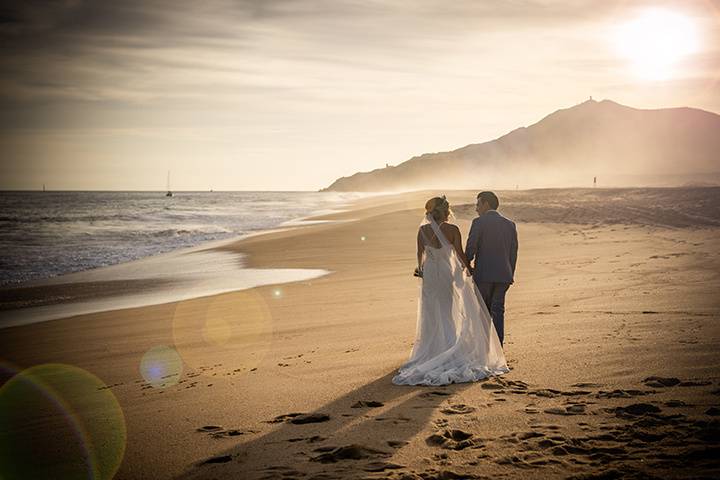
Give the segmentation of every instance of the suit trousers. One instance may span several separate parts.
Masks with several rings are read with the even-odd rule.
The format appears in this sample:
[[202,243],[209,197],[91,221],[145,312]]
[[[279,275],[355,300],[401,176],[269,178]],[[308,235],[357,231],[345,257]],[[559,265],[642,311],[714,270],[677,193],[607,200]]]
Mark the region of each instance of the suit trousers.
[[504,314],[505,308],[504,306],[506,293],[510,286],[510,283],[484,282],[476,282],[478,289],[491,316],[501,344],[503,344],[504,332]]

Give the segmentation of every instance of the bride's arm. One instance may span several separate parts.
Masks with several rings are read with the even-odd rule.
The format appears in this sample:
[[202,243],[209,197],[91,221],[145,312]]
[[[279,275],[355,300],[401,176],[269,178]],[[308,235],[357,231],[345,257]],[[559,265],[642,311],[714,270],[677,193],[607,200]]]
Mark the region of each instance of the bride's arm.
[[456,226],[456,231],[453,240],[453,246],[459,259],[471,274],[472,270],[470,264],[462,248],[462,240],[460,231]]
[[422,230],[418,229],[417,242],[417,259],[418,271],[422,271],[422,261],[424,250],[424,244],[421,237],[421,231]]

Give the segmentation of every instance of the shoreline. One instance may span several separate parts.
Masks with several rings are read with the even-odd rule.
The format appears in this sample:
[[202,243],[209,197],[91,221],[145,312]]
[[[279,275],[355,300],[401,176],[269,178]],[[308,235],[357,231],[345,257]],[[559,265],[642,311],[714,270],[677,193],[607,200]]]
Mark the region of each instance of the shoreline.
[[302,219],[343,209],[367,194],[320,194],[312,192],[248,192],[242,193],[232,192],[209,196],[190,193],[171,200],[151,194],[127,192],[67,192],[53,196],[2,198],[6,211],[3,218],[6,227],[0,241],[7,256],[0,266],[1,290],[45,284],[55,278],[105,267],[127,263],[200,246],[212,246],[214,242],[237,241],[247,235],[303,224]]
[[[268,269],[248,268],[243,261],[245,256],[232,250],[231,246],[253,237],[305,228],[313,225],[336,222],[341,220],[324,220],[323,217],[340,214],[353,207],[356,202],[373,196],[365,196],[348,203],[343,203],[336,205],[343,208],[323,209],[315,213],[283,222],[274,227],[220,240],[214,240],[117,264],[68,273],[49,278],[32,280],[10,288],[0,287],[0,330],[13,327],[96,313],[158,305],[249,289],[263,285],[288,283],[316,278],[332,272],[319,269]],[[198,262],[194,267],[216,263],[238,263],[239,272],[230,267],[216,275],[244,274],[235,285],[217,285],[211,289],[206,286],[211,280],[207,278],[182,279],[174,272],[173,278],[159,278],[157,274],[150,275],[146,272],[151,266],[167,267],[176,263],[179,258],[194,255],[216,255],[213,259]],[[139,272],[119,279],[126,270]]]
[[[0,330],[13,327],[89,314],[134,308],[140,308],[223,294],[271,284],[282,284],[317,278],[332,272],[318,269],[249,268],[244,261],[244,255],[232,251],[229,247],[252,237],[292,230],[303,226],[267,230],[220,241],[206,242],[196,246],[155,255],[124,263],[57,276],[26,286],[0,290]],[[176,267],[182,257],[184,267],[196,270],[192,275],[179,272]],[[214,268],[214,277],[200,271],[204,267]],[[121,272],[138,270],[142,273],[123,276]],[[154,274],[145,273],[153,266],[159,269]],[[11,306],[19,303],[25,305],[18,308]]]
[[[717,229],[604,224],[610,217],[601,198],[594,209],[569,210],[564,219],[598,220],[593,224],[555,223],[519,223],[520,245],[517,278],[507,297],[505,351],[512,371],[499,379],[434,388],[395,386],[389,380],[409,355],[415,334],[419,280],[413,277],[416,232],[428,191],[362,201],[353,210],[327,216],[354,221],[321,224],[254,237],[222,248],[245,256],[248,268],[324,268],[334,273],[310,280],[266,286],[166,304],[79,316],[3,330],[0,341],[5,360],[22,368],[49,362],[73,365],[99,376],[122,408],[127,428],[126,452],[116,478],[264,478],[293,470],[296,477],[364,478],[383,462],[398,465],[383,472],[390,478],[440,475],[441,471],[512,478],[530,474],[554,479],[615,469],[627,476],[638,470],[677,472],[685,454],[695,455],[691,474],[713,471],[697,448],[708,448],[699,435],[715,438],[707,411],[718,404],[716,391],[720,385],[720,304],[715,295],[720,283],[720,240]],[[183,362],[173,384],[162,387],[150,386],[138,371],[146,354],[159,346],[171,347]],[[65,440],[62,429],[27,430],[51,445]],[[295,424],[286,419],[299,412],[329,417],[317,423]],[[451,205],[466,203],[476,192],[447,193]],[[460,208],[457,222],[465,240],[471,218]],[[676,386],[652,386],[652,376],[678,379]],[[623,409],[636,404],[650,405],[646,414],[629,415]],[[357,459],[343,459],[341,451],[360,452]],[[656,223],[666,223],[666,212],[660,207]],[[634,421],[647,422],[636,438]],[[673,438],[691,439],[690,445],[672,444]],[[513,203],[510,192],[500,196],[509,208]],[[325,464],[316,459],[325,454],[334,461]],[[453,430],[468,441],[453,440]]]

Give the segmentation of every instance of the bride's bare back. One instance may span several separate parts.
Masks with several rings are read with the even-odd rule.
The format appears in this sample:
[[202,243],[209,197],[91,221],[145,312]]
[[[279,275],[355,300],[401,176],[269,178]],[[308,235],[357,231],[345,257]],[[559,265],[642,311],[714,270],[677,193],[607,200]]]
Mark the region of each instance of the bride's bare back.
[[[470,270],[469,264],[462,248],[462,239],[460,231],[456,225],[444,222],[438,226],[442,233],[448,241],[454,248],[458,257],[466,268]],[[435,234],[430,224],[426,224],[421,226],[418,232],[417,244],[418,248],[418,258],[420,262],[426,244],[434,248],[442,248],[442,244]]]

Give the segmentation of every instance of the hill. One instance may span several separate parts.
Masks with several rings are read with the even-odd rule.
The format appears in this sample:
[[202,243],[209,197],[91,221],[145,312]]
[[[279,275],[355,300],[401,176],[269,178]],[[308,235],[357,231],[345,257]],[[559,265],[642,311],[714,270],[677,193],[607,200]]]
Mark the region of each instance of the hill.
[[342,177],[323,190],[332,191],[398,191],[423,189],[502,188],[565,187],[590,186],[596,175],[601,186],[675,186],[701,184],[720,185],[720,115],[694,108],[636,109],[608,100],[589,100],[578,105],[552,113],[533,125],[516,129],[492,141],[469,145],[449,152],[429,153],[414,157],[398,165]]

